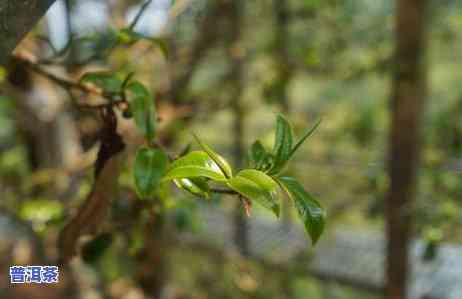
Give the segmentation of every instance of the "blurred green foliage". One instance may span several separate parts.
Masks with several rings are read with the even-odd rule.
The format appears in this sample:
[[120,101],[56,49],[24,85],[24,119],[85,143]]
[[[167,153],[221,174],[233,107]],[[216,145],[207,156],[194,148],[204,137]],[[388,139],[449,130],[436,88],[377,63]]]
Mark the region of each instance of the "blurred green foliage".
[[[327,234],[335,230],[336,224],[359,229],[383,228],[384,195],[389,183],[385,173],[388,125],[389,74],[393,44],[393,6],[391,1],[347,1],[287,0],[289,11],[286,50],[290,64],[282,68],[274,59],[275,37],[274,11],[268,1],[246,1],[241,41],[233,53],[243,57],[245,71],[242,101],[245,112],[245,135],[242,142],[250,149],[247,159],[251,173],[230,167],[223,157],[232,157],[233,116],[230,107],[232,89],[229,78],[229,54],[223,45],[227,34],[225,10],[207,26],[200,25],[213,6],[211,2],[197,3],[186,9],[173,23],[165,36],[148,37],[124,27],[106,29],[83,36],[77,31],[72,41],[62,52],[51,53],[53,58],[65,59],[73,48],[76,65],[95,64],[111,71],[88,71],[79,81],[93,84],[111,94],[118,100],[127,99],[129,106],[124,115],[135,120],[140,132],[145,136],[145,146],[156,146],[153,141],[168,145],[176,161],[167,163],[165,153],[143,146],[135,160],[135,171],[127,165],[120,179],[120,193],[112,202],[109,230],[83,244],[83,259],[88,261],[96,279],[102,277],[107,286],[123,277],[134,280],[142,263],[137,258],[155,232],[148,232],[150,214],[165,213],[175,232],[199,232],[204,222],[196,214],[201,207],[199,197],[206,198],[209,206],[230,208],[225,195],[215,194],[209,189],[225,185],[263,205],[252,205],[253,215],[271,221],[276,201],[274,183],[268,183],[268,177],[275,177],[287,190],[293,201],[289,216],[300,217],[315,242],[325,224],[319,203],[326,209],[330,224]],[[460,69],[462,42],[462,4],[458,1],[445,1],[444,5],[434,2],[430,13],[428,39],[429,100],[424,122],[423,162],[419,174],[415,232],[426,242],[426,260],[436,256],[440,242],[461,242],[462,236],[458,226],[461,209],[460,158],[462,146]],[[69,180],[78,182],[67,192],[53,191],[50,183],[64,177],[58,172],[46,172],[44,181],[36,178],[43,169],[32,169],[29,154],[30,146],[18,112],[21,107],[16,94],[4,95],[0,95],[0,181],[1,207],[26,220],[41,237],[53,235],[90,193],[93,180],[89,174],[74,173]],[[174,244],[164,251],[170,272],[168,283],[193,298],[283,298],[287,289],[282,283],[287,273],[272,272],[259,263],[234,259],[215,261],[212,255]],[[326,289],[331,289],[342,298],[373,298],[358,291],[336,285],[326,285],[312,279],[296,277],[291,279],[292,298],[326,298]],[[211,145],[179,154],[191,139],[190,132],[196,132]],[[304,146],[298,148],[296,136],[309,136],[311,127],[304,135],[303,128],[314,123],[321,116],[323,124]],[[183,174],[170,177],[183,192],[173,189],[160,182],[160,177],[174,170],[180,172],[189,167]],[[169,106],[170,83],[181,92],[179,108]],[[112,12],[118,21],[136,1],[128,1]],[[286,118],[278,117],[280,100],[286,96],[290,105]],[[190,71],[192,75],[186,89],[178,84]],[[202,37],[213,27],[219,28],[217,36]],[[297,178],[299,183],[278,176],[281,172]],[[291,73],[291,82],[285,82],[280,70]],[[86,119],[72,116],[79,126],[84,127]],[[137,196],[152,198],[138,206]],[[0,68],[0,85],[7,74]],[[43,238],[45,246],[55,246],[48,239]],[[309,186],[310,195],[300,187]]]

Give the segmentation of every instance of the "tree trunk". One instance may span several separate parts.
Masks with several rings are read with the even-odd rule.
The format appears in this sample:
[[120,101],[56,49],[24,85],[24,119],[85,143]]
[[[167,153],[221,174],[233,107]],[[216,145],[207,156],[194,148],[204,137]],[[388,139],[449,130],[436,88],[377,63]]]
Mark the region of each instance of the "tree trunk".
[[144,246],[137,256],[139,263],[139,268],[137,274],[137,280],[144,293],[150,298],[161,298],[161,297],[167,277],[166,251],[165,228],[165,220],[162,214],[153,212],[151,218],[145,225],[144,242]]
[[[276,95],[282,113],[287,116],[290,112],[290,105],[288,93],[288,89],[292,76],[292,72],[290,71],[289,42],[290,38],[289,33],[289,1],[285,0],[273,0],[273,6],[275,17],[275,42],[274,46],[276,67],[277,67],[277,81],[276,83],[279,88],[275,89],[279,92]],[[291,207],[290,202],[286,196],[282,200],[282,220],[281,224],[283,229],[287,231],[291,230]],[[281,279],[282,290],[285,298],[293,298],[294,296],[292,289],[292,277],[291,273],[283,273]]]
[[5,65],[10,54],[23,37],[27,34],[55,1],[56,0],[0,0],[0,65]]
[[181,51],[176,50],[175,40],[172,40],[171,45],[173,49],[172,53],[171,72],[172,81],[169,89],[168,99],[173,103],[178,104],[182,102],[184,103],[187,99],[183,98],[186,94],[194,75],[199,68],[201,63],[206,56],[207,52],[214,47],[220,36],[219,31],[220,26],[218,25],[223,13],[220,8],[220,3],[212,3],[207,4],[205,14],[198,29],[199,31],[198,36],[191,48],[191,53],[186,58],[181,56]]
[[[243,82],[243,50],[241,44],[242,18],[244,2],[236,0],[225,3],[224,8],[228,10],[229,24],[229,28],[228,53],[230,57],[231,66],[230,75],[231,87],[232,89],[230,93],[231,97],[231,107],[233,115],[233,154],[236,167],[242,167],[243,163],[243,158],[245,154],[244,135],[244,110],[242,102]],[[234,213],[234,240],[242,255],[248,255],[248,243],[247,222],[244,214],[242,210],[242,202],[237,202]]]
[[424,38],[425,8],[426,0],[397,0],[396,36],[397,42],[395,52],[393,87],[393,93],[391,103],[391,123],[389,157],[388,169],[390,178],[390,189],[387,196],[386,217],[386,231],[388,239],[387,250],[387,281],[385,295],[387,299],[402,299],[407,298],[407,292],[408,278],[410,273],[409,248],[411,236],[412,218],[416,188],[419,159],[420,135],[420,121],[423,110],[426,83],[424,65]]
[[[277,69],[277,81],[276,83],[279,88],[277,88],[278,93],[276,94],[277,100],[280,105],[282,113],[285,115],[289,114],[290,110],[290,105],[288,95],[288,88],[292,75],[290,69],[290,65],[288,49],[289,35],[289,4],[287,0],[273,0],[273,4],[275,16],[275,58]],[[289,230],[291,225],[290,210],[290,201],[285,197],[282,203],[282,224],[284,229]]]
[[275,33],[275,55],[277,66],[278,75],[277,78],[280,82],[280,92],[277,96],[283,113],[285,114],[290,112],[290,106],[287,93],[288,85],[290,82],[292,75],[290,71],[290,64],[288,47],[289,39],[289,4],[287,0],[273,0],[273,4],[276,22]]

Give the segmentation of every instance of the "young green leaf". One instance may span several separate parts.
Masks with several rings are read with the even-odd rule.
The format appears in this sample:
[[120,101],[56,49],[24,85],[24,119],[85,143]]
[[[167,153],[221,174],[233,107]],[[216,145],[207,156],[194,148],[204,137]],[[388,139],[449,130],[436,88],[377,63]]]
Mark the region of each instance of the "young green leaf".
[[271,155],[264,147],[262,143],[258,140],[252,144],[252,145],[249,151],[248,158],[249,156],[249,162],[250,166],[258,170],[263,170],[268,169],[271,167],[272,159]]
[[183,167],[174,168],[170,170],[167,174],[164,179],[167,180],[171,180],[185,178],[205,177],[216,181],[220,181],[224,182],[227,179],[220,173],[222,172],[217,172],[209,168],[197,166],[181,166]]
[[218,181],[226,182],[226,178],[220,168],[217,164],[206,152],[202,151],[192,151],[186,155],[174,161],[163,179],[166,180],[174,180],[178,179],[203,177]]
[[156,119],[156,111],[152,95],[144,85],[137,81],[134,81],[127,84],[126,89],[129,93],[129,99],[130,111],[132,112],[135,122],[137,126],[143,134],[148,141],[152,141],[155,137]]
[[126,89],[132,93],[134,97],[139,97],[146,98],[151,97],[151,93],[149,91],[143,84],[138,81],[133,81],[126,84]]
[[136,154],[134,169],[135,183],[138,194],[141,198],[147,198],[153,195],[159,185],[160,182],[167,169],[168,159],[167,155],[162,151],[158,149],[144,148],[140,148]]
[[278,115],[277,117],[275,141],[273,151],[274,159],[274,163],[270,169],[269,173],[276,174],[280,172],[283,168],[288,160],[289,160],[292,149],[293,141],[293,134],[291,126],[289,122],[282,116]]
[[275,160],[275,158],[273,154],[267,152],[264,158],[261,162],[257,169],[265,172],[269,171],[273,167]]
[[234,178],[229,179],[227,183],[229,187],[243,196],[262,205],[262,206],[271,210],[279,217],[279,212],[280,208],[277,199],[277,184],[271,177],[260,171],[252,169],[241,170]]
[[210,189],[205,178],[197,177],[195,178],[189,178],[175,179],[174,182],[179,188],[187,191],[196,196],[208,198],[210,198]]
[[256,140],[252,145],[249,152],[249,159],[250,164],[256,168],[261,162],[264,158],[266,154],[266,150],[262,144],[259,140]]
[[123,82],[123,78],[121,74],[117,73],[103,71],[101,72],[91,72],[87,73],[81,77],[80,82],[86,84],[91,83],[109,93],[116,93],[120,92]]
[[318,202],[307,192],[306,192],[301,184],[292,177],[279,177],[278,180],[282,187],[293,201],[298,212],[304,223],[306,229],[311,238],[313,245],[316,244],[324,229],[325,223],[325,213]]
[[118,44],[127,45],[132,44],[136,42],[143,37],[129,28],[124,28],[117,31],[116,32],[117,40]]
[[132,79],[135,74],[135,72],[129,72],[128,74],[123,77],[121,88],[122,90],[126,90],[125,89],[130,82],[132,82]]
[[194,134],[193,135],[197,142],[200,146],[218,166],[222,172],[224,176],[228,179],[232,177],[232,170],[228,162],[221,156],[211,149],[211,147],[204,143]]
[[103,233],[92,240],[86,243],[82,248],[82,260],[88,264],[92,264],[99,260],[111,245],[113,240],[112,234],[108,233]]
[[319,119],[316,124],[305,133],[295,145],[292,149],[290,153],[289,158],[290,159],[293,155],[304,142],[317,128],[320,124],[322,120],[323,119]]

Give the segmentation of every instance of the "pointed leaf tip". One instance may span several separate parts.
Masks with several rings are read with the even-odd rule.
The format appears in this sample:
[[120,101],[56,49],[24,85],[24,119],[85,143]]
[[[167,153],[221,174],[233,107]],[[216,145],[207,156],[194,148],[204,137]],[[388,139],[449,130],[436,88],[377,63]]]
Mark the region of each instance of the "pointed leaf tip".
[[145,148],[143,147],[138,150],[136,154],[134,166],[134,172],[135,184],[138,195],[142,198],[147,198],[153,195],[158,187],[162,177],[164,175],[167,168],[168,158],[164,152],[158,149]]
[[195,178],[206,178],[222,182],[226,181],[226,178],[222,172],[219,166],[210,157],[205,151],[193,151],[178,159],[173,162],[163,180],[174,180],[188,178],[188,179]]
[[301,219],[303,220],[306,230],[311,238],[313,245],[315,245],[324,231],[325,223],[325,212],[320,205],[309,193],[305,191],[302,185],[292,177],[279,177],[278,180],[288,195],[293,201]]
[[232,169],[228,162],[221,156],[217,153],[209,146],[202,141],[201,141],[197,135],[193,133],[194,134],[192,134],[196,141],[199,145],[219,167],[225,177],[229,179],[233,176],[232,173]]
[[157,121],[156,109],[154,104],[153,97],[150,91],[141,83],[137,81],[133,81],[125,85],[126,86],[125,90],[129,92],[129,102],[130,110],[134,117],[135,122],[141,133],[144,135],[148,142],[150,142],[154,139]]
[[305,141],[309,136],[311,136],[321,123],[322,122],[322,118],[320,118],[313,127],[308,130],[303,135],[300,139],[295,145],[291,151],[289,158],[293,156],[294,154],[298,149]]
[[276,123],[276,130],[274,147],[273,148],[274,162],[269,172],[271,174],[276,174],[280,172],[284,167],[289,159],[291,154],[293,143],[293,133],[292,128],[290,124],[282,115],[278,115]]

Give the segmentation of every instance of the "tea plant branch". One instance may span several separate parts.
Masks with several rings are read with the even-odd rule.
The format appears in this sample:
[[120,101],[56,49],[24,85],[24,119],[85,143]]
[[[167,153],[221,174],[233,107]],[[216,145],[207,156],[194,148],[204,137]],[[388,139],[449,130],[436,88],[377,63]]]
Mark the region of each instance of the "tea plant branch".
[[0,0],[0,65],[5,65],[7,62],[10,54],[23,37],[27,34],[55,1],[56,0],[38,0],[34,1],[14,0]]
[[[108,100],[108,102],[103,104],[98,104],[92,105],[79,103],[72,97],[75,105],[81,108],[97,109],[114,106],[128,105],[123,94],[113,93],[106,92],[98,88],[93,87],[87,84],[82,83],[64,78],[56,75],[45,68],[40,64],[33,61],[33,60],[20,55],[15,55],[14,60],[38,74],[45,77],[51,81],[69,92],[73,90],[78,90],[84,93],[98,96],[104,98]],[[123,98],[116,100],[117,97]]]
[[141,18],[145,11],[149,6],[152,2],[152,0],[149,0],[145,2],[141,7],[134,19],[129,26],[129,30],[133,30],[136,26]]
[[235,195],[239,195],[239,193],[233,190],[229,189],[222,189],[216,188],[212,188],[209,190],[213,193],[220,194]]
[[76,253],[76,249],[79,237],[84,234],[98,231],[110,207],[111,201],[115,194],[116,190],[117,182],[122,166],[123,157],[122,153],[126,147],[121,137],[117,132],[117,118],[111,106],[104,109],[100,110],[103,121],[103,126],[100,132],[100,139],[101,143],[95,163],[94,182],[92,189],[83,205],[79,207],[77,212],[65,226],[60,233],[58,243],[60,254],[60,264],[66,264]]

